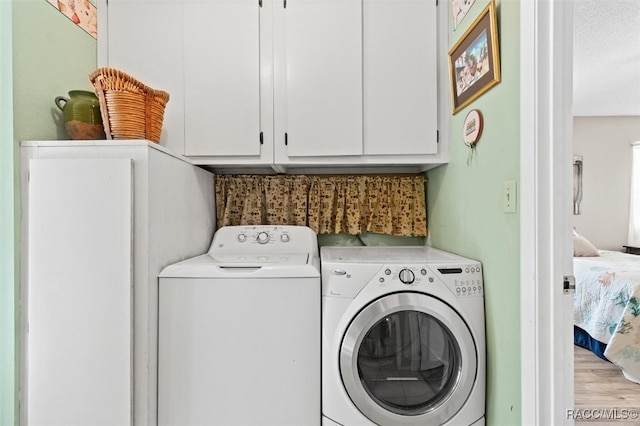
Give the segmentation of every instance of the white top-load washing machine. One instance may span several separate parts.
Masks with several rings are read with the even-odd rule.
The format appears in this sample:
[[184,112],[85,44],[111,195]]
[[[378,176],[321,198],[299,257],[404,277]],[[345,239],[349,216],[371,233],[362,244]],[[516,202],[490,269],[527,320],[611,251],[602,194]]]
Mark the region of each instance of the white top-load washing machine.
[[410,425],[484,425],[485,403],[485,328],[482,265],[477,261],[428,247],[322,247],[321,252],[322,286],[322,403],[323,425],[361,426],[374,424],[385,426]]
[[169,266],[159,276],[159,374],[158,417],[159,425],[252,425],[284,426],[319,425],[321,421],[320,394],[320,344],[321,314],[319,257],[316,234],[310,228],[291,226],[226,226],[215,232],[209,253]]

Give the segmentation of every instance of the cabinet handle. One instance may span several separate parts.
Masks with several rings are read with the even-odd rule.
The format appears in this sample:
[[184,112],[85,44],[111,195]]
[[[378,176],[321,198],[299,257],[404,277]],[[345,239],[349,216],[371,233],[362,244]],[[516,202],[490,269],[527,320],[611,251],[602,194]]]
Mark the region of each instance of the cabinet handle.
[[260,132],[259,138],[261,146],[262,144],[263,146],[263,132]]
[[259,7],[262,7],[262,0],[259,0]]
[[285,138],[284,136],[285,145],[288,145],[288,135],[285,131],[285,136],[284,134]]
[[285,9],[287,6],[287,0],[283,0],[283,5]]

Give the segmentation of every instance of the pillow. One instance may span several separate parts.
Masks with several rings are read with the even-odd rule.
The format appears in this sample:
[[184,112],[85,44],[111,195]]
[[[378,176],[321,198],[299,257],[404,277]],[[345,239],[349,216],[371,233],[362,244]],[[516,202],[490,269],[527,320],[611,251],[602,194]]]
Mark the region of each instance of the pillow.
[[577,233],[574,228],[573,234],[574,252],[574,257],[596,257],[600,256],[600,254],[595,246],[590,242],[583,236]]
[[318,240],[318,244],[320,247],[325,246],[362,246],[363,242],[359,239],[358,235],[340,234],[320,234],[317,236]]
[[396,236],[366,232],[360,235],[360,240],[367,246],[426,246],[425,237],[401,236]]

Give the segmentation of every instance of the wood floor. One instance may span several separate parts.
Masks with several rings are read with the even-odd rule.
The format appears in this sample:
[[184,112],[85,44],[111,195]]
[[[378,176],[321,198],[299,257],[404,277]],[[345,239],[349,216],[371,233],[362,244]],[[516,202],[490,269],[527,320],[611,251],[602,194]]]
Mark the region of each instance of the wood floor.
[[592,352],[574,345],[575,374],[574,417],[576,424],[587,424],[591,426],[607,426],[640,425],[640,419],[638,415],[640,411],[640,385],[625,379],[618,367],[597,357]]

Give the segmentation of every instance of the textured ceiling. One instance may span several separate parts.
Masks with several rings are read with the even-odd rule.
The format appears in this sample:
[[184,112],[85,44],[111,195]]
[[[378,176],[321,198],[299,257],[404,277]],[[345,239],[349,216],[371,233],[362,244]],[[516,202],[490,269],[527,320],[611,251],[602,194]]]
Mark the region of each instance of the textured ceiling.
[[574,48],[573,115],[605,116],[610,115],[640,115],[640,0],[574,0]]

